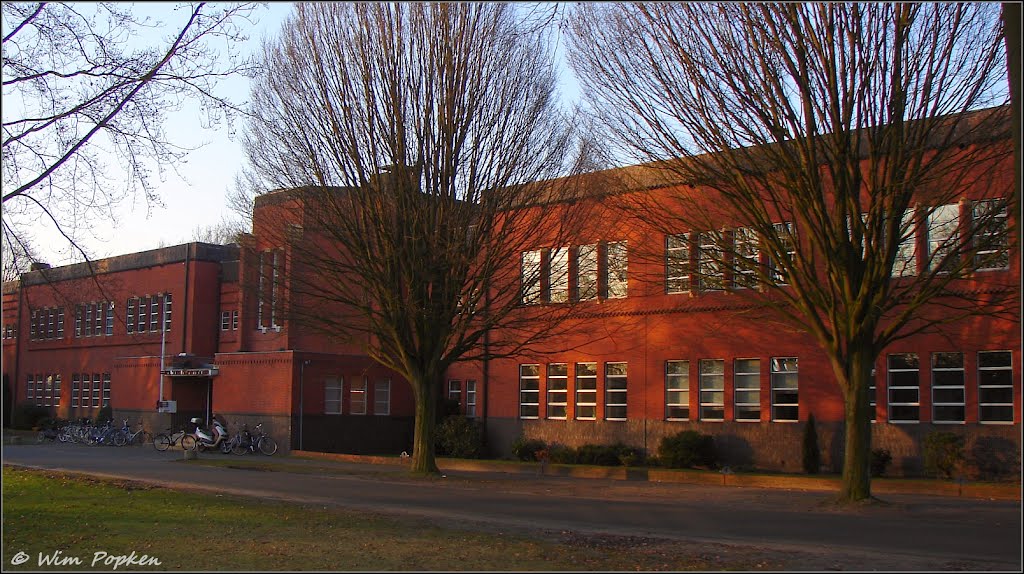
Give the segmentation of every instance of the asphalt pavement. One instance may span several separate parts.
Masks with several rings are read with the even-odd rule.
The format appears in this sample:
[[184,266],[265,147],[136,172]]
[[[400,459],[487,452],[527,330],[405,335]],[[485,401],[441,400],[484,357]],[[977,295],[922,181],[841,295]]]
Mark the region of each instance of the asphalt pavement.
[[[888,570],[899,564],[922,564],[922,568],[1021,571],[1021,502],[903,494],[886,494],[883,503],[841,509],[827,503],[829,496],[821,492],[689,484],[673,484],[484,471],[447,471],[442,479],[411,478],[403,466],[307,459],[284,456],[262,457],[201,453],[197,461],[186,461],[181,451],[158,452],[148,447],[130,448],[89,447],[75,444],[46,443],[3,446],[3,464],[7,464],[142,481],[171,488],[208,491],[392,514],[406,514],[465,524],[664,538],[694,543],[707,542],[750,545],[816,553],[829,552],[864,557],[865,570]],[[220,460],[220,466],[203,464]]]

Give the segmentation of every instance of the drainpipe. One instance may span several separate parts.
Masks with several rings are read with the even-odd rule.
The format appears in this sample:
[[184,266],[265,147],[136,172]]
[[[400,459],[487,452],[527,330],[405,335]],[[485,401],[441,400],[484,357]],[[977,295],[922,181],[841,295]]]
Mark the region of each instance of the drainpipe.
[[298,433],[298,450],[304,450],[303,445],[303,429],[304,407],[304,368],[311,363],[311,360],[305,359],[300,364],[300,376],[299,380],[300,384],[299,399]]
[[184,291],[181,322],[182,327],[181,348],[180,353],[187,353],[187,346],[186,342],[188,325],[189,288],[190,266],[190,257],[193,244],[186,245],[185,264],[184,287]]

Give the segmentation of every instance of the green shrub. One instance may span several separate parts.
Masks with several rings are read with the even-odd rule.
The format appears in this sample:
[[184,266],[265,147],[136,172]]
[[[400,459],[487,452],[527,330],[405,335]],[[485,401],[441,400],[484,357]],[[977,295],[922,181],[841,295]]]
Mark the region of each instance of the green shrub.
[[713,468],[717,466],[717,454],[713,437],[693,430],[686,430],[675,434],[663,437],[659,443],[658,456],[661,465],[670,468],[688,468],[699,467]]
[[970,449],[969,454],[970,462],[977,477],[982,480],[1020,479],[1021,467],[1019,449],[1013,441],[1000,437],[978,437]]
[[805,473],[810,474],[816,474],[820,471],[821,463],[820,451],[818,445],[818,438],[814,416],[812,412],[809,416],[804,428],[802,447],[802,465]]
[[610,445],[586,444],[581,446],[577,450],[578,455],[577,459],[579,464],[585,464],[605,466],[617,466],[621,464],[619,457],[620,449],[623,445]]
[[39,427],[42,420],[50,417],[50,413],[48,408],[27,403],[23,403],[15,407],[12,417],[11,425],[13,429],[20,430],[31,430],[34,428]]
[[447,416],[437,427],[435,435],[436,450],[438,455],[460,458],[481,458],[485,453],[484,434],[482,428],[476,421],[460,415]]
[[925,473],[931,476],[943,478],[953,478],[961,470],[964,459],[964,438],[957,434],[946,431],[934,431],[925,436],[923,449],[924,467]]
[[113,415],[112,408],[109,403],[100,408],[95,418],[94,424],[99,425],[104,424],[109,421],[113,421]]
[[537,461],[536,453],[547,448],[545,441],[538,439],[529,439],[521,435],[512,445],[512,450],[513,454],[518,460],[525,461]]
[[886,449],[872,449],[870,457],[870,471],[872,476],[877,477],[884,476],[892,459],[891,453]]
[[574,448],[558,443],[553,443],[547,447],[548,453],[548,458],[551,463],[558,464],[577,464],[578,460],[578,454]]

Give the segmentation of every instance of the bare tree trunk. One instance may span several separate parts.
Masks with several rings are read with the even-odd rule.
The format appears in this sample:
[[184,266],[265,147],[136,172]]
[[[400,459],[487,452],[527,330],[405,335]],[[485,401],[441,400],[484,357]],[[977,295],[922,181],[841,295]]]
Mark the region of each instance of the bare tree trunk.
[[413,388],[416,399],[414,433],[411,472],[417,474],[438,474],[439,470],[436,463],[434,439],[434,428],[436,423],[437,397],[437,385],[432,383],[428,376],[413,377],[410,383]]
[[875,354],[869,345],[861,345],[850,350],[848,359],[836,373],[837,380],[846,381],[843,386],[845,397],[844,413],[845,423],[844,454],[843,458],[842,483],[838,500],[850,502],[871,498],[870,481],[870,455],[872,438],[870,404],[868,392],[873,377],[872,373]]

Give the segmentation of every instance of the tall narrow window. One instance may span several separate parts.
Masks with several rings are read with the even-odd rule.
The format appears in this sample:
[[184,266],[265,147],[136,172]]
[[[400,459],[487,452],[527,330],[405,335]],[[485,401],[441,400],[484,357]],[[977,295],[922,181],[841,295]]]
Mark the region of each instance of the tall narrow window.
[[26,398],[26,402],[33,404],[35,397],[35,386],[34,379],[33,375],[29,374],[26,378],[26,390],[25,394]]
[[702,291],[720,290],[724,288],[724,277],[722,263],[722,248],[721,244],[722,236],[720,232],[704,232],[699,234],[698,256],[698,264],[699,284]]
[[539,383],[540,379],[539,370],[539,365],[535,364],[525,364],[520,366],[520,379],[519,383],[520,399],[520,410],[519,414],[521,419],[536,419],[539,415]]
[[53,406],[60,406],[62,390],[62,380],[60,374],[55,374],[53,381]]
[[391,381],[387,379],[375,381],[374,386],[374,414],[380,416],[390,415],[390,393]]
[[578,246],[576,253],[577,273],[576,300],[590,300],[598,297],[598,249],[596,244]]
[[666,361],[665,383],[666,389],[666,411],[665,416],[667,420],[689,420],[689,361]]
[[780,250],[779,258],[772,256],[769,261],[770,272],[772,280],[777,284],[784,285],[788,284],[788,276],[791,265],[796,252],[796,239],[792,222],[783,222],[774,224],[775,233],[778,238]]
[[794,357],[771,358],[771,366],[772,420],[783,422],[794,422],[799,420],[798,365],[798,359]]
[[229,331],[231,324],[231,316],[229,311],[222,311],[221,316],[221,331]]
[[724,421],[724,360],[712,359],[703,359],[699,361],[700,391],[699,395],[700,405],[700,420],[707,421]]
[[568,365],[565,363],[553,363],[548,365],[547,374],[547,398],[546,402],[547,418],[552,419],[565,419],[567,415],[567,393]]
[[1005,202],[1000,200],[987,200],[974,203],[972,210],[972,217],[975,230],[974,239],[976,244],[975,269],[1005,269],[1009,266],[1008,236],[1007,206]]
[[111,395],[111,375],[108,373],[103,373],[103,391],[102,406],[106,406],[110,405]]
[[72,374],[71,400],[70,407],[75,408],[80,407],[80,402],[81,382],[79,373]]
[[164,318],[164,331],[169,333],[171,329],[172,319],[172,294],[167,292],[164,296],[164,312],[163,310]]
[[266,276],[265,267],[265,252],[261,251],[259,255],[258,266],[257,305],[257,326],[261,329],[265,328],[264,321],[265,289],[265,280]]
[[103,336],[104,332],[106,310],[105,312],[106,302],[101,301],[93,304],[95,308],[94,317],[95,322],[93,332],[94,336]]
[[102,396],[103,382],[102,375],[96,372],[93,376],[93,384],[92,388],[93,392],[92,408],[98,408],[102,406],[101,400]]
[[150,309],[149,330],[152,332],[156,332],[161,329],[160,314],[160,309],[162,296],[153,295],[150,299]]
[[920,405],[919,361],[918,355],[913,353],[888,355],[888,392],[889,422],[918,422]]
[[146,330],[149,306],[149,297],[140,297],[138,300],[138,310],[136,326],[136,331],[140,333],[147,331]]
[[871,372],[871,378],[868,390],[870,417],[871,422],[876,422],[877,418],[877,370],[873,368]]
[[278,327],[279,311],[278,307],[279,303],[279,286],[280,276],[279,272],[280,260],[280,250],[274,250],[272,253],[272,271],[271,284],[270,319],[271,327]]
[[626,241],[607,243],[606,256],[607,263],[605,281],[607,298],[622,298],[627,296],[628,285],[627,280],[628,258]]
[[627,420],[627,413],[628,380],[627,373],[627,363],[623,362],[606,363],[605,374],[605,420]]
[[57,327],[56,336],[59,339],[63,339],[64,335],[64,311],[63,307],[57,309],[56,314]]
[[448,400],[451,401],[460,406],[462,402],[462,395],[461,380],[448,380]]
[[353,380],[350,391],[350,413],[354,415],[366,415],[366,396],[367,382],[365,377],[361,378],[358,377]]
[[739,228],[733,231],[734,252],[733,269],[733,287],[738,289],[753,288],[757,285],[757,275],[759,264],[758,236],[754,230],[749,228]]
[[689,292],[691,288],[690,279],[690,251],[688,241],[688,234],[666,235],[666,293],[682,293]]
[[569,249],[564,247],[562,248],[552,249],[550,252],[548,273],[549,299],[552,303],[563,303],[569,301]]
[[47,375],[44,380],[43,396],[43,400],[42,405],[46,407],[52,406],[51,405],[53,390],[53,375]]
[[135,297],[127,299],[126,322],[126,329],[128,333],[135,333],[135,317],[138,300]]
[[959,204],[948,204],[935,207],[928,217],[928,226],[927,224],[929,269],[941,272],[947,272],[953,270],[958,262],[952,253],[958,248]]
[[914,209],[907,209],[902,216],[900,227],[901,239],[898,246],[892,274],[900,277],[909,276],[913,276],[917,274],[916,263],[916,244],[915,213]]
[[324,414],[342,414],[342,397],[343,379],[340,377],[332,377],[325,379],[324,390]]
[[596,420],[597,390],[597,374],[596,363],[577,363],[575,367],[575,418],[579,420]]
[[751,421],[755,422],[760,420],[760,359],[735,359],[734,364],[734,418],[738,421]]
[[94,316],[95,306],[92,302],[85,305],[85,325],[84,334],[87,338],[93,336]]
[[239,313],[236,309],[231,312],[231,322],[232,330],[237,330],[239,325]]
[[522,252],[522,274],[521,281],[522,289],[521,300],[523,304],[535,304],[540,303],[542,291],[541,282],[541,271],[542,255],[541,250]]
[[945,352],[943,353],[932,353],[932,388],[933,422],[940,423],[965,423],[965,378],[963,353],[955,352]]
[[84,309],[83,305],[80,304],[75,306],[75,317],[74,336],[78,338],[83,336],[83,329]]
[[105,335],[109,336],[113,335],[114,317],[114,301],[108,301],[104,303],[105,311]]
[[477,399],[476,394],[477,384],[475,380],[466,380],[466,401],[465,416],[469,418],[474,418],[478,415],[476,409],[477,403]]
[[978,382],[979,422],[986,423],[1013,423],[1013,394],[1012,357],[1011,351],[985,351],[978,353]]

